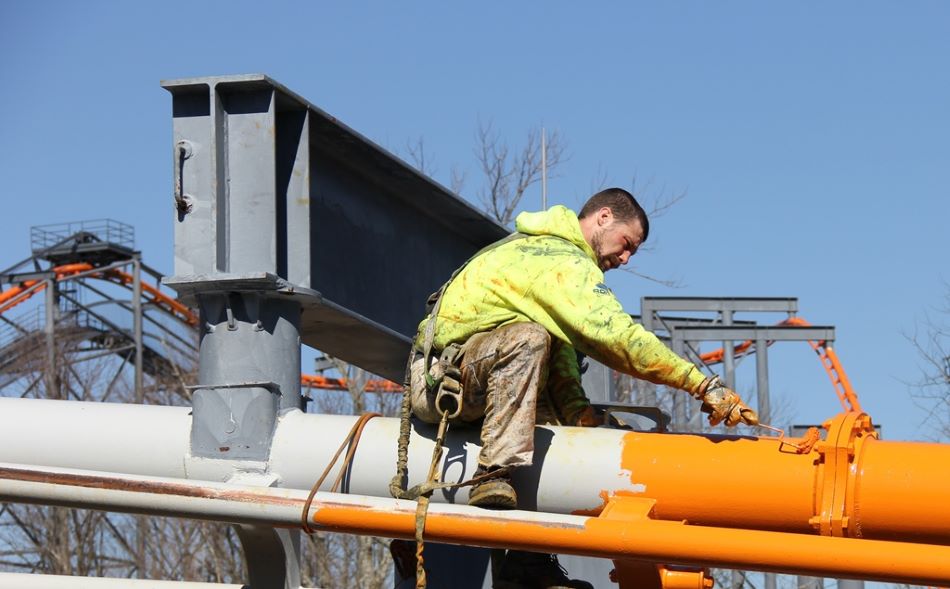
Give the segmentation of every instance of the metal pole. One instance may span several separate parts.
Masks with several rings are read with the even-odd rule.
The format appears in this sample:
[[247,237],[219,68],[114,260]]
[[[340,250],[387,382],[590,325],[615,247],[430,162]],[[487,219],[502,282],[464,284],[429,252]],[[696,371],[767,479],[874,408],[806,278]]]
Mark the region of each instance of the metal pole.
[[45,322],[46,354],[47,398],[59,399],[61,397],[57,367],[55,335],[55,324],[57,317],[56,280],[52,278],[46,281],[45,305]]
[[[764,423],[771,423],[770,398],[768,368],[768,341],[763,337],[758,337],[755,342],[756,364],[756,375],[757,407],[760,420]],[[764,585],[765,589],[776,589],[777,585],[777,579],[775,573],[766,573],[764,576]]]
[[[132,307],[134,352],[134,395],[135,403],[140,404],[144,402],[143,369],[143,334],[141,268],[141,259],[139,255],[135,255],[132,262],[133,272]],[[135,520],[136,534],[136,570],[138,579],[145,579],[147,575],[146,550],[147,523],[144,517],[140,516]]]
[[[657,405],[656,385],[644,380],[637,380],[638,388],[640,392],[640,398],[638,402],[645,405],[653,406]],[[653,307],[645,297],[641,297],[641,320],[643,328],[651,333],[654,332],[654,312]]]
[[[197,296],[200,309],[199,382],[192,395],[193,411],[190,452],[194,456],[230,464],[240,474],[243,470],[237,461],[255,461],[269,465],[272,461],[271,450],[280,412],[302,409],[300,390],[300,304],[296,300],[274,296],[272,292],[251,290],[221,292],[212,281],[207,281]],[[251,525],[236,528],[245,554],[249,584],[254,587],[280,587],[294,589],[300,586],[299,533],[295,530],[277,530],[267,525],[259,526]]]
[[547,185],[546,162],[546,134],[543,126],[541,129],[541,169],[542,175],[541,179],[542,187],[542,210],[547,210]]
[[757,398],[757,403],[759,418],[762,423],[771,423],[770,399],[768,365],[768,348],[767,341],[762,337],[758,337],[755,344],[756,364]]
[[132,295],[133,337],[135,348],[134,366],[135,372],[134,380],[135,402],[140,404],[144,402],[143,371],[143,317],[141,271],[141,260],[140,255],[136,254],[132,261],[133,269],[133,291]]
[[[687,428],[686,407],[686,402],[685,395],[676,390],[672,392],[673,431],[683,431]],[[673,352],[682,357],[685,357],[684,351],[685,345],[681,335],[674,329],[671,335]]]
[[[724,374],[724,378],[726,386],[735,390],[735,365],[733,341],[722,341],[724,356],[723,354]],[[728,326],[733,324],[733,310],[724,310],[720,312],[722,325]]]

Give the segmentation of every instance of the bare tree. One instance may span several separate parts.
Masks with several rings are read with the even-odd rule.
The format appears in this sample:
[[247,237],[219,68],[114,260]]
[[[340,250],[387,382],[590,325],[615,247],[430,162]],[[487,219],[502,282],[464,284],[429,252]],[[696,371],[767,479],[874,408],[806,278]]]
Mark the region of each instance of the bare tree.
[[421,173],[427,176],[434,176],[436,169],[434,165],[434,161],[430,158],[425,149],[424,137],[420,136],[414,140],[407,140],[406,145],[407,156],[410,162]]
[[[478,193],[479,200],[486,212],[504,226],[509,226],[527,189],[540,181],[542,172],[541,131],[539,127],[529,129],[523,147],[513,149],[490,122],[478,121],[475,152],[485,183]],[[560,133],[555,130],[546,136],[546,164],[550,175],[554,175],[557,168],[567,160],[566,145]]]
[[944,300],[934,313],[928,313],[915,332],[907,337],[918,353],[921,363],[921,378],[912,384],[912,395],[916,403],[927,411],[927,421],[933,428],[937,437],[941,439],[950,439],[950,283],[944,287]]

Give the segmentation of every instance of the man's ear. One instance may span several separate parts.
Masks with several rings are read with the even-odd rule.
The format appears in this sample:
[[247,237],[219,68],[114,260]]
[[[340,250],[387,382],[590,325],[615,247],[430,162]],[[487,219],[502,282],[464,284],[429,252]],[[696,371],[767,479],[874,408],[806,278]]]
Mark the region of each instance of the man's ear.
[[597,214],[597,218],[598,226],[603,226],[609,222],[613,217],[612,210],[608,207],[602,207]]

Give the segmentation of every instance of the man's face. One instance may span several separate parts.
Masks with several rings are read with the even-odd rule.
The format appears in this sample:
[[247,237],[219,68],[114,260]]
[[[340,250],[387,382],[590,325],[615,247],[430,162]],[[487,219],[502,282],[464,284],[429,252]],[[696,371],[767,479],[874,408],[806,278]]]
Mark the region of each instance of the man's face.
[[598,226],[594,231],[590,241],[592,248],[597,255],[599,268],[605,272],[619,267],[627,263],[636,252],[642,242],[643,232],[639,218],[624,222],[617,221],[611,213],[598,220]]

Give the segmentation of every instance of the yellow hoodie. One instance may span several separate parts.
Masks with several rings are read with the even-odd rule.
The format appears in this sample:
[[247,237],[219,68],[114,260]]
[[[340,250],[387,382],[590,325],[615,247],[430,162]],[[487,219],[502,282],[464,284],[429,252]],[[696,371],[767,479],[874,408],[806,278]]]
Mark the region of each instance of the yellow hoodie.
[[[440,350],[450,343],[462,343],[474,334],[517,322],[535,322],[545,327],[553,337],[550,389],[551,399],[561,416],[568,420],[589,404],[580,387],[575,349],[614,369],[654,383],[671,386],[696,393],[706,377],[692,364],[676,355],[626,313],[617,299],[604,283],[604,275],[598,266],[596,254],[584,238],[576,214],[564,206],[555,206],[546,211],[520,214],[516,220],[516,230],[529,236],[505,243],[472,259],[443,292],[433,345]],[[424,318],[417,333],[422,334],[426,323]]]

